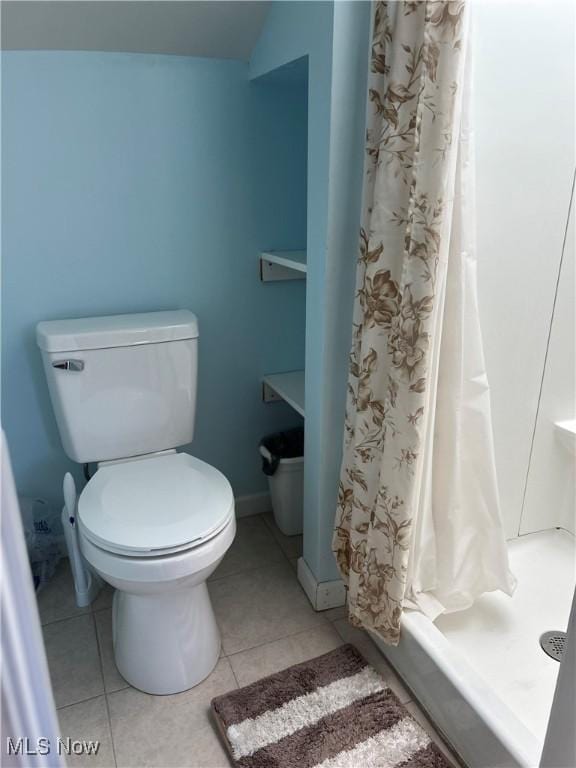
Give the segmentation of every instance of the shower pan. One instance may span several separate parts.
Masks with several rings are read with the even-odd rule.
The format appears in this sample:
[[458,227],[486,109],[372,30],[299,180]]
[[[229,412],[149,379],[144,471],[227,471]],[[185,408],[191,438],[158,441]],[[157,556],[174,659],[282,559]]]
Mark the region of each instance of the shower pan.
[[560,529],[552,529],[518,537],[508,542],[511,567],[518,579],[518,586],[512,599],[498,593],[485,594],[467,611],[440,616],[434,623],[419,612],[405,612],[402,640],[398,647],[385,646],[375,635],[374,641],[399,672],[448,740],[471,768],[494,766],[501,768],[535,768],[539,763],[559,668],[558,661],[544,653],[540,645],[540,636],[551,628],[566,629],[576,580],[574,570],[576,552],[574,535]]

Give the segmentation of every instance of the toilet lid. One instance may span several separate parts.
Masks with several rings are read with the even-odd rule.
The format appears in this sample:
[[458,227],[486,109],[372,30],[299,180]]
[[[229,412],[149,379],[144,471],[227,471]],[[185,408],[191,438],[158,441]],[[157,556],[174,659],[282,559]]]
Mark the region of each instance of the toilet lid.
[[174,453],[107,465],[100,468],[87,484],[80,496],[78,506],[79,527],[82,533],[95,544],[109,551],[127,555],[139,556],[183,549],[198,545],[217,534],[229,521],[234,512],[234,501],[231,486],[223,474],[213,467],[185,453]]

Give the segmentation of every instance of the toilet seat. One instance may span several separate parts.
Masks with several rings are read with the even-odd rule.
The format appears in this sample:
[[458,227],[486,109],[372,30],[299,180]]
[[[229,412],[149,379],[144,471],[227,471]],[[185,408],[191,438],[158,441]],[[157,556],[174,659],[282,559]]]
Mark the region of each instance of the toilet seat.
[[89,481],[79,498],[78,519],[81,534],[96,546],[106,551],[128,557],[157,557],[190,549],[206,542],[218,534],[229,522],[234,513],[234,501],[231,486],[223,474],[213,467],[186,453],[172,453],[102,466]]

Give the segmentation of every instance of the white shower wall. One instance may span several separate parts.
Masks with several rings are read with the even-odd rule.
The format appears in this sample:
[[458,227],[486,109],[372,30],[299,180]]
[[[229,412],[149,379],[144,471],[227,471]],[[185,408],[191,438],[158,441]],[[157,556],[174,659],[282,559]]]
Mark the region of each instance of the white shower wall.
[[521,523],[521,534],[528,533],[552,526],[562,527],[575,534],[575,480],[574,465],[575,457],[560,437],[555,422],[573,419],[576,414],[574,401],[576,386],[574,351],[576,342],[575,321],[575,243],[574,239],[575,219],[574,200],[571,209],[562,265],[539,406]]
[[476,136],[479,296],[487,366],[491,385],[496,456],[504,520],[507,536],[564,524],[573,513],[569,505],[570,490],[567,479],[559,481],[556,473],[570,472],[560,445],[553,438],[549,421],[559,413],[566,419],[574,417],[573,390],[565,371],[574,366],[570,291],[572,287],[573,246],[564,266],[539,417],[522,524],[522,509],[557,282],[568,215],[574,164],[574,6],[570,0],[477,1],[474,8],[473,35],[475,54],[474,99]]

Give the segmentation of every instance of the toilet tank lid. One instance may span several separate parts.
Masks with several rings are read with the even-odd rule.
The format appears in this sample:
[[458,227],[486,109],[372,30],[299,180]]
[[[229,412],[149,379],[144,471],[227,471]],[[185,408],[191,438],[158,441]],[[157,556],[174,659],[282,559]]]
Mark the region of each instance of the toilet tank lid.
[[197,338],[199,333],[197,317],[188,310],[176,310],[145,313],[46,321],[38,323],[36,330],[37,343],[40,349],[49,352],[66,352],[140,345]]

